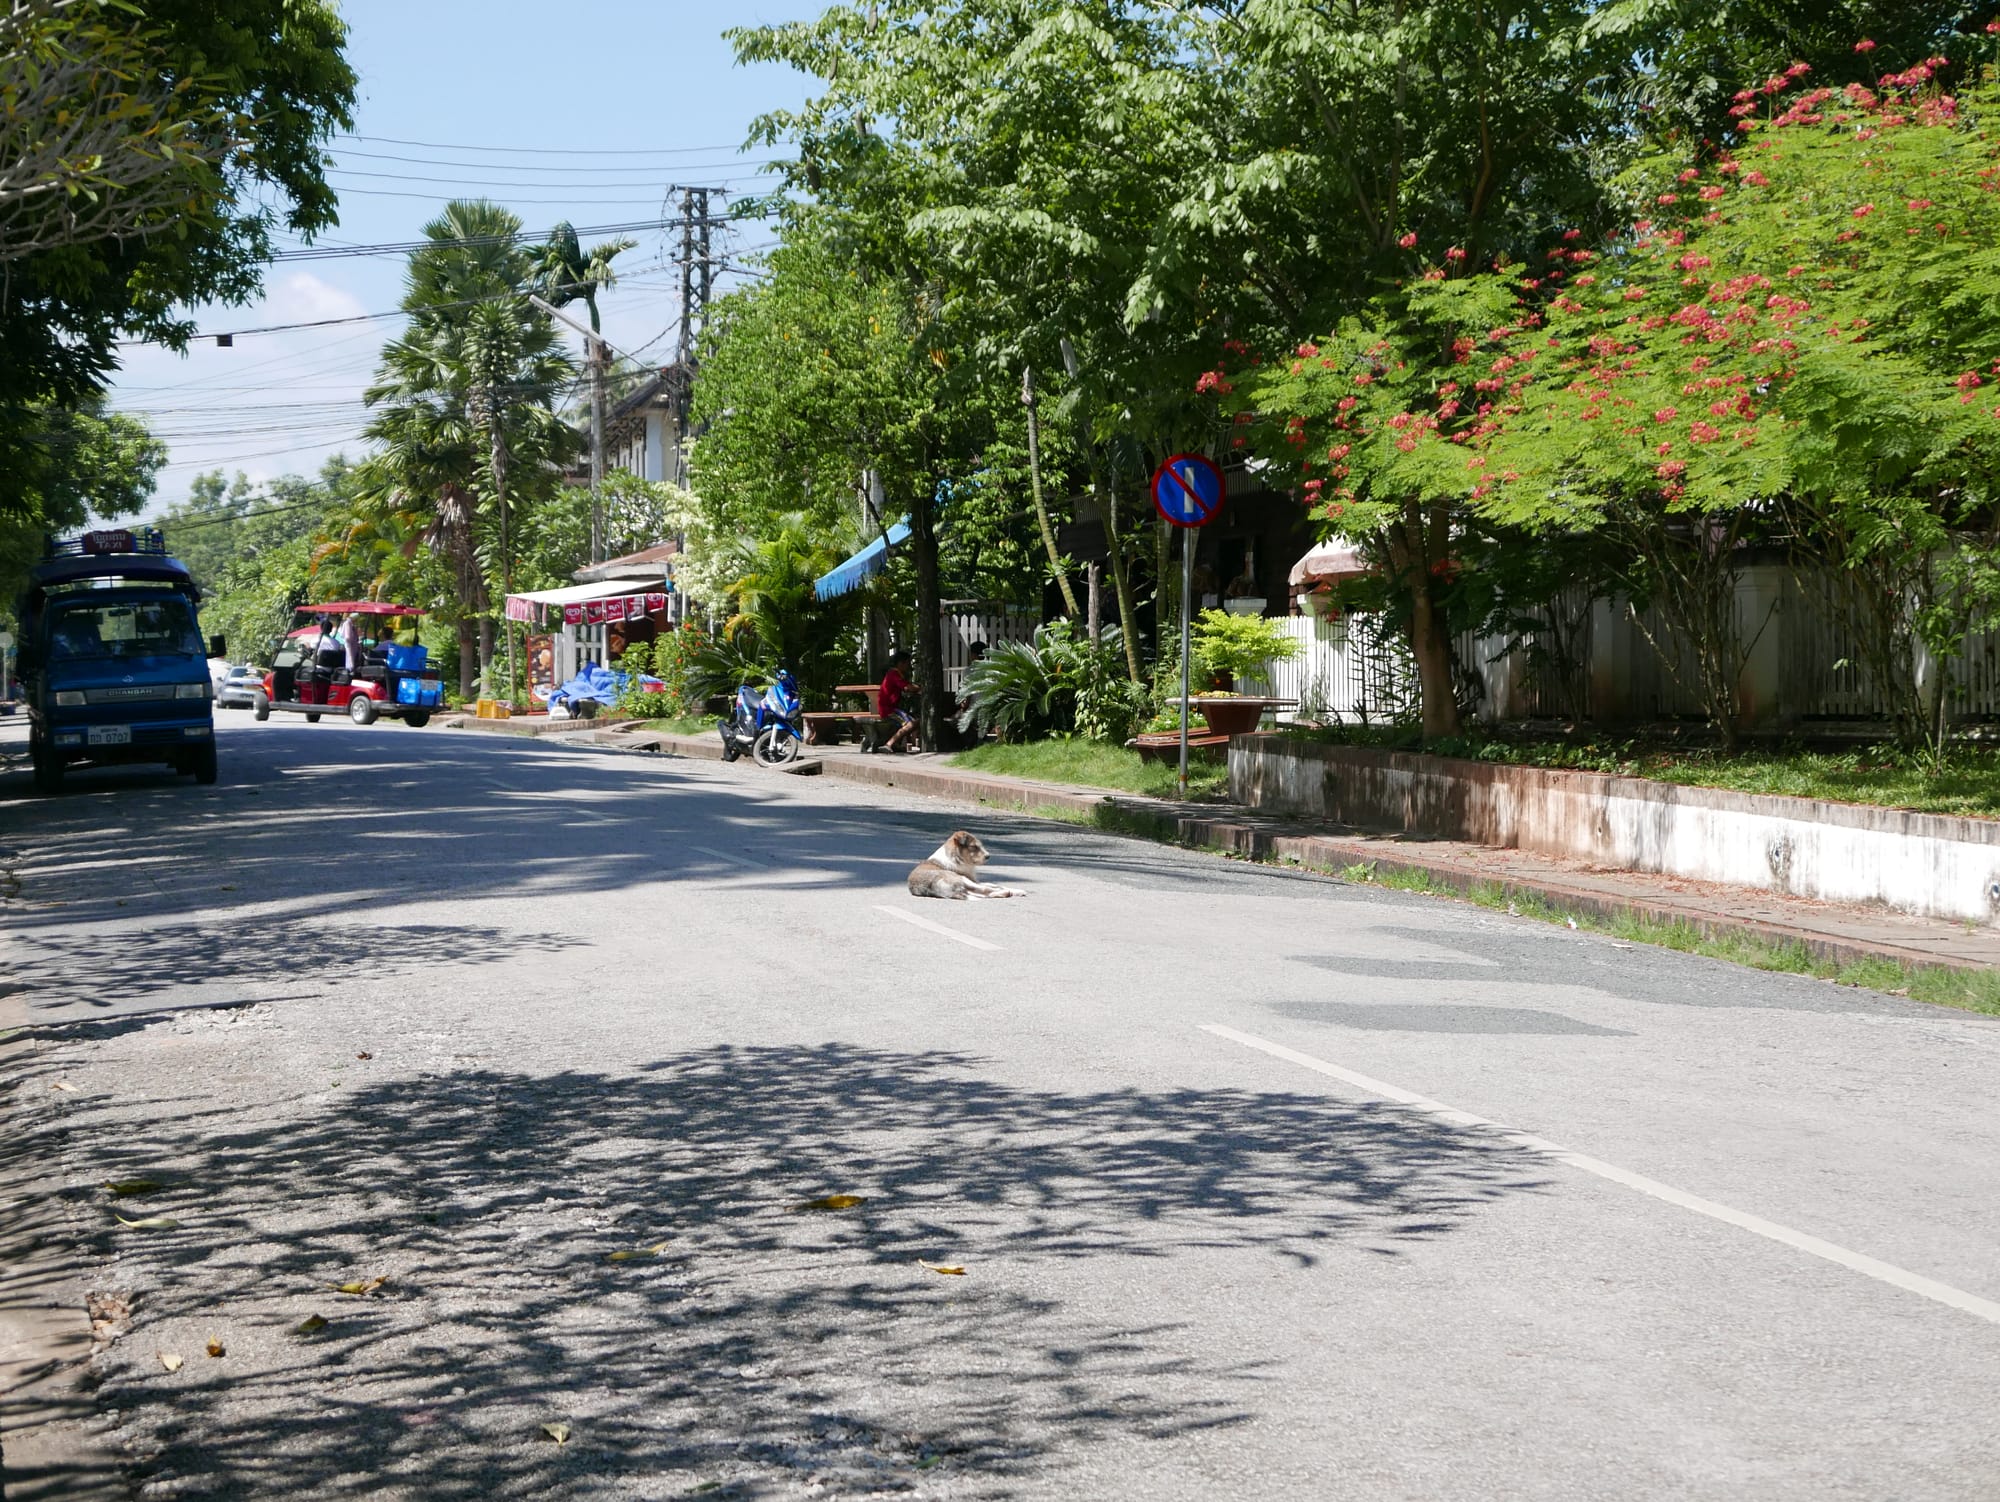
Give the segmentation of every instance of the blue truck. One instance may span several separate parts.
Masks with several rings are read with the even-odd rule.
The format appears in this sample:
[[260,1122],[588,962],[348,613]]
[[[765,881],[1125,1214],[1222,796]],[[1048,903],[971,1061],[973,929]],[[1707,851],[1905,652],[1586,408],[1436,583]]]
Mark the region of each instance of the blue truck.
[[197,612],[201,592],[186,566],[168,555],[160,531],[112,529],[46,544],[44,561],[33,567],[17,610],[20,621],[19,671],[30,720],[30,748],[35,786],[44,793],[61,792],[66,768],[73,763],[162,762],[206,785],[216,782],[217,758],[212,709],[213,693]]

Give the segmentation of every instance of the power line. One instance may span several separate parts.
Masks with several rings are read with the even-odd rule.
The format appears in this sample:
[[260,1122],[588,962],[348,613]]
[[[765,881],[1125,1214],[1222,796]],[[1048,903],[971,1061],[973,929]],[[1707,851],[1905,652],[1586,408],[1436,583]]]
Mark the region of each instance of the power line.
[[[482,179],[453,176],[445,177],[331,167],[326,170],[331,175],[416,183],[432,183],[487,188],[526,187],[536,189],[547,189],[563,186],[557,182],[522,181],[518,179]],[[586,184],[593,189],[665,188],[665,182],[655,179]],[[738,166],[755,170],[749,175],[757,175],[774,161],[733,161],[711,164],[697,164],[696,170],[709,166],[723,167]],[[491,171],[508,170],[498,165],[463,164],[476,170]],[[435,166],[462,165],[449,163],[422,163]]]
[[[427,238],[409,241],[346,245],[324,244],[274,251],[270,259],[277,262],[309,261],[342,258],[352,256],[407,255],[413,251],[430,248],[547,241],[551,230],[515,234],[448,238]],[[646,220],[573,227],[579,238],[602,238],[628,234],[663,231],[678,224],[662,216]],[[718,223],[738,218],[765,219],[768,214],[715,216]]]
[[726,144],[700,147],[651,149],[510,147],[470,144],[429,142],[345,133],[338,138],[382,144],[392,144],[437,150],[470,151],[501,154],[612,156],[685,156],[737,149]]
[[[340,159],[355,158],[430,166],[465,167],[486,171],[512,171],[562,175],[628,173],[645,170],[641,164],[626,163],[615,166],[589,167],[564,164],[544,166],[531,163],[497,162],[469,162],[351,150],[339,152]],[[670,170],[676,172],[702,169],[684,164],[674,164]],[[742,164],[739,156],[719,163],[726,166]]]

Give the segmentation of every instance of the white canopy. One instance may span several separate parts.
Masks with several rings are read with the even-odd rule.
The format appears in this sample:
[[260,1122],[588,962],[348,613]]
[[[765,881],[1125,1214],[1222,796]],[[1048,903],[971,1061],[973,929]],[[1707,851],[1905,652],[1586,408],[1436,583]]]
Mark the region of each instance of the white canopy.
[[517,601],[537,605],[559,606],[645,592],[634,588],[631,580],[612,580],[509,595],[506,599],[510,605]]
[[1317,582],[1361,577],[1373,571],[1353,544],[1336,539],[1319,544],[1309,551],[1294,564],[1289,575],[1289,583],[1294,586]]

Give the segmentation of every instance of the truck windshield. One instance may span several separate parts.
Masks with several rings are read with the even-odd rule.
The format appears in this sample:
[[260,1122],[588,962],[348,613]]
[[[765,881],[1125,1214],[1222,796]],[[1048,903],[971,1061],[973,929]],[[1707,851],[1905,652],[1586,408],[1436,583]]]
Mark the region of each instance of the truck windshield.
[[121,603],[73,604],[56,606],[49,627],[50,661],[98,658],[123,658],[157,654],[200,656],[203,650],[192,609],[184,599],[170,598]]

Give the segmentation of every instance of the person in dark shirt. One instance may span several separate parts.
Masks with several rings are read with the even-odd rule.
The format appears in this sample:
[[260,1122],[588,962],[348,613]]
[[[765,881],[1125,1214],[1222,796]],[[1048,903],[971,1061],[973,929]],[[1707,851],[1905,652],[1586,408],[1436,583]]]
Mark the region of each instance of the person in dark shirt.
[[906,697],[910,694],[911,686],[903,671],[910,665],[908,655],[900,652],[891,657],[888,670],[881,683],[878,698],[878,714],[897,721],[897,727],[883,749],[892,752],[901,750],[905,742],[915,735],[917,727],[915,716],[906,705]]

